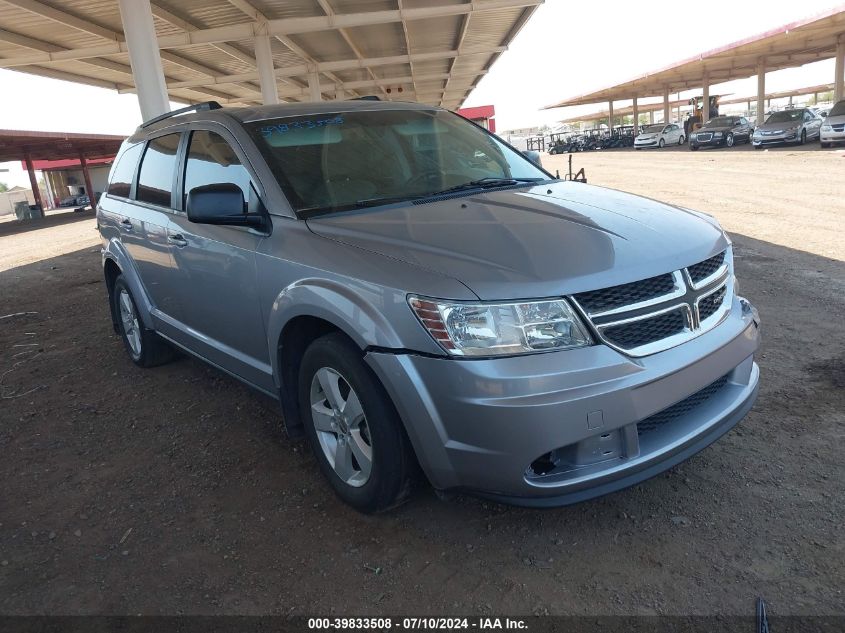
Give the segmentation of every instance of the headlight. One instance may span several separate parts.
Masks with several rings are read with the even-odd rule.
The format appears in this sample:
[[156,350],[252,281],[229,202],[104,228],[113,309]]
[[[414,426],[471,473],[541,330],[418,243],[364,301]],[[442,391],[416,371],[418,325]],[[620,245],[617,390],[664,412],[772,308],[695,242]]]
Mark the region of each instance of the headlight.
[[714,138],[721,138],[723,135],[723,133],[719,132],[715,132],[714,134]]
[[823,125],[821,128],[822,131],[832,131],[832,126],[828,125]]
[[691,141],[692,140],[696,140],[697,139],[697,135],[696,133],[692,133],[690,136]]
[[409,304],[426,329],[445,351],[454,356],[500,356],[588,346],[592,344],[592,339],[578,317],[564,299],[531,302],[495,303],[453,303],[410,296]]

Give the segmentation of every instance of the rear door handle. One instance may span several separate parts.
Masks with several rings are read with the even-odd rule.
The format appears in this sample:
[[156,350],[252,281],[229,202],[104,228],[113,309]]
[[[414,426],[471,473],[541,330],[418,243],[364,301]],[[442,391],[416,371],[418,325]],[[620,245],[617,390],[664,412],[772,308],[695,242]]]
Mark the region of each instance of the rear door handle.
[[128,218],[124,218],[120,223],[125,230],[128,231],[132,231],[133,229],[133,225],[130,219]]
[[181,234],[169,234],[168,237],[168,241],[173,244],[180,248],[187,246],[188,242]]

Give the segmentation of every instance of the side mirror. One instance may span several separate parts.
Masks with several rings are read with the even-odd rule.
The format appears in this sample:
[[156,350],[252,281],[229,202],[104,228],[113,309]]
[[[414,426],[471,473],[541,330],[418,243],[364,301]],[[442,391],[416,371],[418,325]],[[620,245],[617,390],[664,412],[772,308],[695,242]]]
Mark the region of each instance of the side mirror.
[[532,150],[527,150],[522,153],[527,159],[538,167],[542,167],[541,163],[540,154],[538,151]]
[[188,219],[192,222],[203,224],[245,226],[259,228],[264,226],[265,220],[261,214],[245,212],[245,201],[241,188],[233,183],[220,183],[196,187],[190,190],[187,196],[186,208]]

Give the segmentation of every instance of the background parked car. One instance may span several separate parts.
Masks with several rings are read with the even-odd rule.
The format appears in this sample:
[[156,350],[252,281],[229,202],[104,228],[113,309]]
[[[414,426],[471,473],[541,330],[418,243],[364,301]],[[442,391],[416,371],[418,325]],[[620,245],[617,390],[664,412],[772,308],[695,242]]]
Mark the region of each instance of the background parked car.
[[663,147],[668,144],[673,144],[682,145],[685,139],[683,130],[679,125],[673,124],[654,124],[645,126],[640,134],[635,138],[634,143],[635,149],[640,149],[644,147]]
[[772,113],[762,125],[755,129],[752,138],[752,143],[756,149],[760,149],[764,146],[785,143],[804,144],[807,140],[819,139],[822,120],[818,117],[808,108],[796,108]]
[[820,130],[820,142],[822,147],[829,147],[832,143],[845,142],[845,100],[841,100],[833,106],[824,120]]
[[751,142],[753,127],[745,117],[735,116],[720,116],[709,120],[698,130],[690,135],[689,146],[691,150],[696,150],[703,146],[723,146],[731,147],[738,142]]

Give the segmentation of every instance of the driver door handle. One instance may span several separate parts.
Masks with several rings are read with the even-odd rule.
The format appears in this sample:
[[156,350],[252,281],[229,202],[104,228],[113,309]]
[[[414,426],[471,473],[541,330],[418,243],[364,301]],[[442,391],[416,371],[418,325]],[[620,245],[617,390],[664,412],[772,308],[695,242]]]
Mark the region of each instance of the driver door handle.
[[168,234],[168,241],[173,244],[180,248],[187,246],[188,242],[183,236],[183,235],[178,233],[176,234]]
[[124,218],[120,223],[124,230],[128,231],[132,231],[133,229],[133,225],[130,219],[128,218]]

